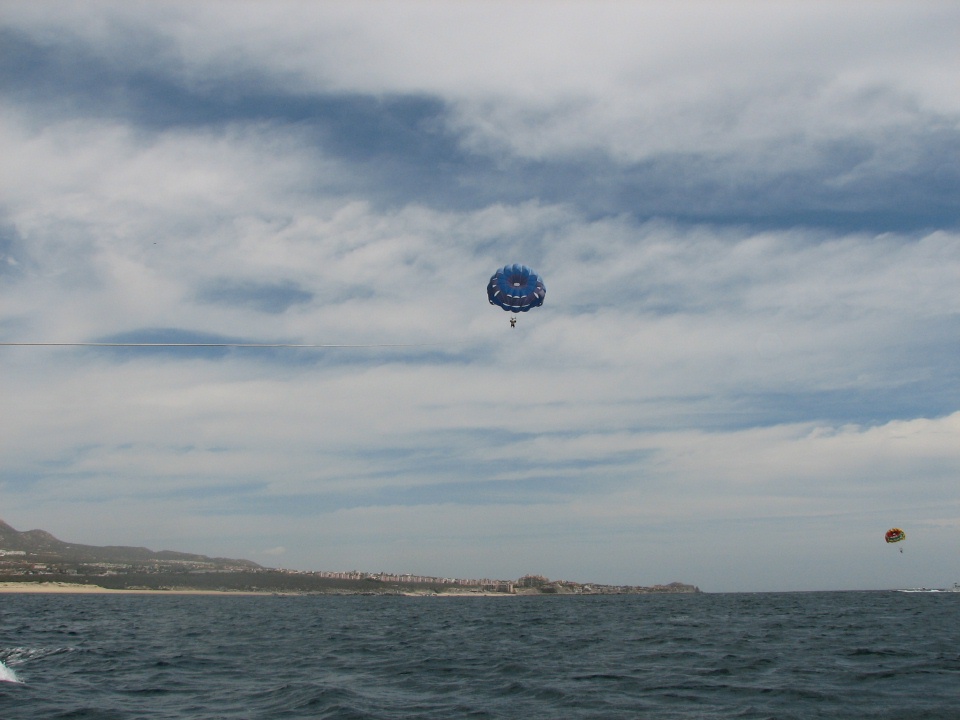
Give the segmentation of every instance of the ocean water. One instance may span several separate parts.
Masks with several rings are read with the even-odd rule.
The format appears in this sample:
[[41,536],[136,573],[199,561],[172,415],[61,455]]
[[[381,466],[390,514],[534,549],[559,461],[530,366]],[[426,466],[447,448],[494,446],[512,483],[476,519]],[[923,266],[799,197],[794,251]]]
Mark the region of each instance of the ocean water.
[[388,719],[405,718],[610,718],[777,718],[859,718],[903,720],[960,718],[960,593],[833,592],[825,593],[498,597],[272,596],[0,595],[0,716],[3,720],[169,718],[183,719],[284,718]]

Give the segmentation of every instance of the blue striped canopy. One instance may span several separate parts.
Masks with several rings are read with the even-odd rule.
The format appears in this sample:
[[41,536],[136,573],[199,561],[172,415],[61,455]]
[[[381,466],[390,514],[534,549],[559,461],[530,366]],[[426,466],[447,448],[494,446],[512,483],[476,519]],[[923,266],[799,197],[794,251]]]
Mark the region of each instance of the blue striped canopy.
[[544,301],[546,289],[542,280],[532,269],[524,265],[514,264],[505,266],[497,271],[490,279],[487,288],[489,302],[500,307],[505,311],[512,312],[527,312],[532,308],[541,306]]

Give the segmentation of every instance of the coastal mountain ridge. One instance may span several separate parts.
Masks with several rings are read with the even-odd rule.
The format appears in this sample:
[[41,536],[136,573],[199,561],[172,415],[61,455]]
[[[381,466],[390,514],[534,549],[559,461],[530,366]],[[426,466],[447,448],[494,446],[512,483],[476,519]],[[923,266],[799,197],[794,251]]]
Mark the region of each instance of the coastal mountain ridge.
[[223,558],[213,558],[203,555],[165,550],[161,551],[153,551],[144,547],[122,546],[96,546],[63,542],[47,531],[37,529],[26,531],[18,531],[0,519],[0,551],[20,551],[43,557],[48,561],[56,561],[80,563],[125,563],[180,562],[207,563],[218,566],[246,567],[252,569],[261,568],[258,564],[248,560]]

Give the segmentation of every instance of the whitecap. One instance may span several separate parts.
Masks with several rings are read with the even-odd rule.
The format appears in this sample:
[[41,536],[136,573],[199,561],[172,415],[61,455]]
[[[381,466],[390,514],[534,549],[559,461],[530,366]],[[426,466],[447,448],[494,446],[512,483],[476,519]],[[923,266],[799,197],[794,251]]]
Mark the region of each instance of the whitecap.
[[1,662],[0,663],[0,682],[20,683],[21,682],[14,671]]

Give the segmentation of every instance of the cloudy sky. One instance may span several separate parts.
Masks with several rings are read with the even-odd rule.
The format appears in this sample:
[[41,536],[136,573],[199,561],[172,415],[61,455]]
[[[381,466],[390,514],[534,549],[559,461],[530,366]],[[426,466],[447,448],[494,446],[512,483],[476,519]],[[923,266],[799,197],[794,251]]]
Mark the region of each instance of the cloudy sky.
[[[580,581],[638,584],[685,581],[709,591],[849,589],[947,585],[960,579],[960,9],[956,2],[138,2],[0,2],[0,342],[284,343],[353,346],[313,348],[184,348],[0,347],[0,517],[19,530],[43,528],[70,542],[134,545],[247,558],[270,566],[506,578],[532,573]],[[487,303],[485,284],[496,268],[516,261],[536,268],[547,284],[546,304],[517,319]],[[892,525],[907,530],[902,554],[882,540]]]

